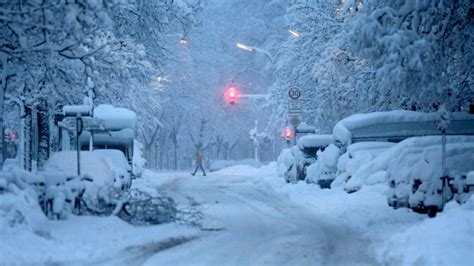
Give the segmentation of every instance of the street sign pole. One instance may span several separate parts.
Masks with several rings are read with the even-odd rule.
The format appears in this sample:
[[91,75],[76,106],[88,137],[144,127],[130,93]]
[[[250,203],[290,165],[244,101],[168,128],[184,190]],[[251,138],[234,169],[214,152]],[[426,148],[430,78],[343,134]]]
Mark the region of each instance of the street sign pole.
[[295,87],[291,87],[288,91],[289,100],[288,101],[288,117],[289,121],[293,128],[292,129],[294,132],[292,140],[292,144],[296,144],[296,133],[297,135],[296,129],[300,122],[301,122],[302,110],[301,103],[299,98],[301,97],[301,92],[299,88]]

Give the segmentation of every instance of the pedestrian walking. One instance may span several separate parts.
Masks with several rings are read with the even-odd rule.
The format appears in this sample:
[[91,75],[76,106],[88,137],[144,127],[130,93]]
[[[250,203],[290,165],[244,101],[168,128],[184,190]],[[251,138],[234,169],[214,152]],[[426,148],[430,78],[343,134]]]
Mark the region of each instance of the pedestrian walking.
[[194,176],[200,167],[201,171],[202,169],[203,175],[203,176],[207,176],[206,175],[205,171],[203,167],[203,162],[201,153],[200,153],[198,149],[195,154],[195,159],[196,167],[194,173],[190,174]]

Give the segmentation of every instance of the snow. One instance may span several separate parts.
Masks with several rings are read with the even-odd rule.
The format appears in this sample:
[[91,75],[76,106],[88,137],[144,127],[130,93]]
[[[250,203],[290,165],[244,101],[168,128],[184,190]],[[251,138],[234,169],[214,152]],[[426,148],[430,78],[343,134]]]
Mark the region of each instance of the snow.
[[277,170],[278,176],[283,177],[284,177],[290,167],[294,162],[295,160],[293,154],[292,156],[291,148],[287,148],[283,149],[278,158],[277,163]]
[[[247,165],[237,165],[211,173],[205,178],[190,177],[189,173],[171,172],[157,174],[148,170],[144,171],[143,178],[136,180],[132,186],[149,192],[171,195],[180,205],[192,203],[199,205],[204,217],[201,230],[173,224],[150,226],[132,226],[114,217],[74,217],[61,221],[46,221],[47,235],[39,235],[18,227],[0,226],[0,257],[5,264],[38,264],[173,265],[191,264],[198,265],[310,265],[316,264],[349,265],[470,265],[474,263],[473,251],[474,202],[472,197],[466,204],[460,206],[452,201],[434,220],[405,209],[392,210],[386,203],[387,186],[379,184],[363,187],[359,193],[346,194],[342,188],[324,190],[315,185],[302,183],[290,185],[277,176],[277,163],[272,163],[258,168]],[[4,220],[0,211],[0,222]]]
[[242,160],[213,160],[209,168],[210,171],[216,171],[229,167],[239,165],[255,165],[255,159],[246,159]]
[[[134,130],[129,128],[125,128],[117,131],[110,131],[106,133],[95,133],[93,138],[95,144],[102,145],[117,145],[121,146],[123,145],[127,146],[133,144]],[[80,140],[83,145],[89,143],[91,134],[86,131],[81,134]]]
[[[374,174],[381,171],[388,171],[397,176],[398,177],[405,176],[415,162],[406,157],[406,155],[415,151],[422,154],[424,148],[435,145],[440,149],[441,140],[441,136],[426,136],[424,137],[417,137],[409,138],[386,150],[381,153],[373,159],[359,167],[352,177],[344,186],[347,191],[355,191],[368,182],[368,178]],[[447,136],[448,150],[451,145],[466,145],[462,143],[472,143],[474,140],[474,136]],[[369,182],[370,183],[377,181],[385,182],[385,180],[381,180],[381,174],[379,173],[376,179],[372,178]],[[428,169],[424,168],[421,168],[424,173],[428,175]],[[430,177],[436,174],[435,173],[429,172]],[[466,162],[463,160],[459,160],[461,164]],[[440,165],[439,162],[432,165]],[[437,168],[429,168],[432,169],[439,169]],[[440,152],[438,152],[439,156],[440,157]],[[454,169],[457,168],[453,165]],[[387,174],[387,179],[389,175]]]
[[[348,146],[353,142],[353,138],[369,139],[381,138],[398,140],[402,140],[408,137],[428,135],[439,135],[440,133],[436,126],[435,122],[439,120],[439,115],[436,113],[428,113],[399,110],[384,112],[375,112],[364,114],[356,114],[341,120],[334,127],[333,132],[334,140],[342,146]],[[474,116],[467,113],[452,113],[452,120],[446,134],[469,135],[474,133]]]
[[[339,157],[337,165],[337,176],[335,181],[331,185],[332,187],[339,186],[343,184],[353,176],[358,170],[361,166],[371,161],[377,156],[388,148],[394,146],[394,143],[384,142],[358,142],[348,146],[346,153],[345,153]],[[380,171],[375,174],[367,177],[372,182],[377,182],[384,177],[384,171]],[[383,182],[384,180],[379,181]]]
[[305,122],[301,122],[297,127],[296,129],[298,133],[302,132],[303,133],[314,133],[316,129],[314,126],[311,126],[309,125]]
[[77,113],[81,114],[81,116],[88,116],[91,114],[92,108],[90,105],[70,105],[68,106],[64,106],[63,109],[63,114],[66,116],[76,116]]
[[474,171],[470,171],[467,175],[466,183],[469,185],[473,185],[474,187]]
[[92,152],[100,155],[104,157],[106,161],[109,166],[115,172],[116,182],[116,186],[118,182],[120,187],[129,187],[131,180],[131,167],[128,162],[125,156],[122,152],[118,150],[106,149],[97,149]]
[[[81,151],[81,175],[87,175],[93,178],[93,182],[100,187],[101,186],[114,184],[115,173],[111,167],[108,164],[105,158],[98,153],[87,151]],[[50,173],[60,173],[64,178],[68,176],[77,176],[77,155],[76,151],[62,151],[53,153],[44,166],[43,170],[47,176]],[[47,178],[46,179],[47,183],[54,184],[58,181]]]
[[310,165],[307,169],[307,181],[313,183],[318,183],[319,180],[334,180],[336,177],[337,163],[340,155],[340,151],[335,145],[331,144],[323,151],[318,151],[318,158],[314,164]]
[[302,150],[305,148],[328,147],[327,146],[333,142],[333,138],[332,135],[320,135],[310,134],[302,137],[298,139],[297,144],[298,147]]
[[104,121],[104,125],[105,129],[112,130],[120,130],[126,128],[134,129],[137,121],[136,113],[128,109],[123,108],[115,107],[111,105],[102,104],[95,107],[94,112],[94,118],[100,119]]
[[[452,201],[446,205],[443,213],[438,214],[437,219],[426,219],[400,231],[390,235],[384,245],[378,249],[376,254],[378,261],[388,262],[392,265],[472,265],[474,262],[474,256],[472,251],[474,250],[474,234],[472,229],[474,224],[474,197],[471,197],[469,201],[462,206]],[[422,243],[423,248],[420,248],[420,243]]]

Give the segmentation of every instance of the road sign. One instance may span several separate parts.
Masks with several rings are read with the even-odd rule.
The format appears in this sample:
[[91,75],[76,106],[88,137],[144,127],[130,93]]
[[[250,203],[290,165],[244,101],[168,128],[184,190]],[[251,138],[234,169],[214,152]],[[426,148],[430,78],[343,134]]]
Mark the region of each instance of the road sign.
[[295,100],[299,99],[301,95],[301,91],[297,88],[295,87],[293,87],[289,89],[288,94],[291,99]]
[[301,122],[299,117],[297,116],[292,116],[290,120],[290,123],[296,128],[300,123]]
[[288,102],[288,111],[289,117],[296,116],[301,116],[302,114],[301,102],[298,100],[291,100],[291,98]]

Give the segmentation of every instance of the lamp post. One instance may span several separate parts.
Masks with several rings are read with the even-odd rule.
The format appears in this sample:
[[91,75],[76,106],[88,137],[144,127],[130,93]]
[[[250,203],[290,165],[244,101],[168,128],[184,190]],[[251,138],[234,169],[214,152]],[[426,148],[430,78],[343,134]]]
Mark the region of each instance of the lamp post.
[[[244,51],[251,52],[255,51],[264,54],[268,60],[269,60],[272,65],[273,70],[272,73],[272,84],[276,83],[275,82],[275,74],[276,70],[275,61],[273,57],[269,51],[256,47],[245,45],[247,44],[239,43],[240,42],[236,43],[236,47]],[[276,160],[277,155],[276,154],[276,140],[277,140],[279,136],[279,132],[275,132],[275,137],[273,143],[273,153]],[[265,99],[269,95],[264,95]],[[254,96],[261,97],[263,96],[257,95],[259,96],[256,95]]]
[[271,54],[266,50],[256,47],[246,45],[242,43],[236,43],[236,47],[240,48],[239,49],[247,51],[252,52],[254,51],[259,52],[263,54],[268,58],[272,65],[273,66],[275,66],[275,63],[273,58]]

